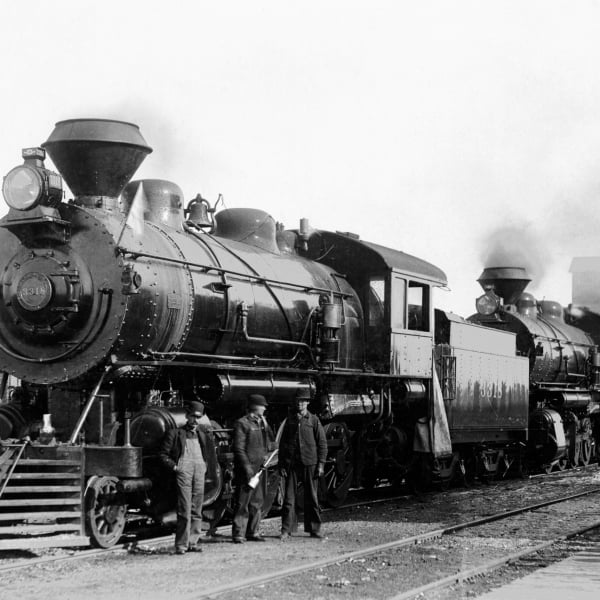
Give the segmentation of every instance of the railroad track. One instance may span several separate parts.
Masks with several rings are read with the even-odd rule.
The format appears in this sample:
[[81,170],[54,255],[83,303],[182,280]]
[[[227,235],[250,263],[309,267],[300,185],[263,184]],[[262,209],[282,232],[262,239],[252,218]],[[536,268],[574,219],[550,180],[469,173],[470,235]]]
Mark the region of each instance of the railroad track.
[[[108,549],[95,548],[78,551],[66,556],[53,556],[25,559],[5,565],[0,565],[0,572],[9,572],[50,563],[69,562],[107,555],[125,551],[139,543],[160,547],[173,543],[173,531],[167,535],[154,537],[129,539],[119,543]],[[368,499],[351,503],[345,504],[335,509],[326,509],[322,512],[327,512],[378,504],[408,498],[407,494],[390,496],[384,498]],[[228,524],[215,529],[218,535],[229,535],[232,526]],[[280,519],[279,515],[263,519],[263,524]]]
[[[415,545],[464,530],[499,521],[521,514],[591,495],[600,493],[600,487],[587,491],[569,495],[472,520],[385,543],[287,568],[207,589],[193,595],[186,596],[186,600],[201,600],[215,598],[228,593],[246,590],[297,575],[343,562],[378,554],[390,550]],[[394,596],[392,600],[406,600],[432,590],[444,588],[496,569],[510,562],[545,549],[559,542],[576,536],[600,526],[600,520],[593,524],[579,528],[529,548],[510,553],[502,557],[479,566],[461,571]]]
[[[295,574],[353,558],[376,553],[387,549],[416,544],[426,540],[438,538],[451,532],[489,522],[564,501],[567,498],[584,496],[600,490],[599,489],[556,499],[515,510],[429,532],[401,540],[337,556],[287,570],[280,570],[274,573],[233,584],[222,589],[216,587],[196,597],[201,598],[219,595],[237,589],[259,585]],[[160,548],[173,543],[173,532],[166,535],[129,539],[109,549],[89,549],[77,551],[73,554],[22,559],[5,565],[0,565],[0,574],[32,567],[53,563],[76,561],[101,556],[125,552],[139,544]],[[370,498],[345,504],[335,509],[328,509],[324,512],[336,511],[409,499],[411,494],[401,494],[379,498]],[[218,535],[228,536],[230,532],[230,524],[217,528]],[[551,479],[564,473],[554,472],[550,474],[541,474],[541,477]],[[262,522],[277,521],[280,517],[272,517]]]

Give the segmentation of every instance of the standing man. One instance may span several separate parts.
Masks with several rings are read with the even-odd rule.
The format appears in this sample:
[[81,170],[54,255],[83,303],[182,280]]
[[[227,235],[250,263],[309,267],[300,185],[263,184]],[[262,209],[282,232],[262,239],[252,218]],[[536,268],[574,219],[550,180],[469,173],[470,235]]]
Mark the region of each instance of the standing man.
[[302,482],[304,490],[304,530],[315,538],[321,538],[321,511],[318,500],[317,491],[318,479],[323,475],[327,452],[327,443],[325,433],[318,417],[308,412],[308,404],[310,400],[310,391],[304,387],[297,391],[292,409],[284,424],[279,446],[279,466],[284,482],[284,497],[282,511],[281,541],[285,541],[297,527],[297,520],[295,512],[297,484]]
[[265,397],[258,394],[253,394],[248,396],[248,413],[243,417],[237,420],[234,425],[233,451],[234,455],[234,481],[236,486],[232,535],[233,543],[242,543],[246,540],[260,542],[265,541],[259,532],[261,513],[264,497],[264,486],[261,480],[253,490],[248,484],[250,480],[260,469],[270,451],[274,450],[275,446],[273,433],[264,416],[267,405]]
[[177,521],[175,541],[175,548],[176,554],[183,554],[187,551],[201,552],[202,548],[198,544],[201,533],[202,515],[206,469],[206,459],[210,451],[214,452],[214,446],[206,433],[198,425],[204,414],[204,404],[197,401],[191,401],[187,413],[187,423],[179,428],[169,430],[164,438],[159,456],[163,464],[169,469],[175,472],[177,487]]

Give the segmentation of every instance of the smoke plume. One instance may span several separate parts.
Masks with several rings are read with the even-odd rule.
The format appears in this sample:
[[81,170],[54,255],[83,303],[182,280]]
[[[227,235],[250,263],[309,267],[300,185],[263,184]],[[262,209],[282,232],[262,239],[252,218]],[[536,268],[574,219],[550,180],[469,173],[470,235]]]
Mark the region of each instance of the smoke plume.
[[504,226],[496,230],[485,238],[481,259],[484,267],[524,267],[534,283],[542,280],[546,271],[549,253],[545,241],[531,227],[524,225],[517,226]]

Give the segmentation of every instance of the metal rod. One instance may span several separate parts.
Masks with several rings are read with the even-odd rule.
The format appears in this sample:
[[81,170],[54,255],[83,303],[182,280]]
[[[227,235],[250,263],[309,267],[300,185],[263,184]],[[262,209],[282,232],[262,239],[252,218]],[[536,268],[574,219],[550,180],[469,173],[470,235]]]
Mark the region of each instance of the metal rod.
[[[141,257],[192,267],[203,269],[207,272],[214,271],[248,279],[264,283],[269,283],[284,288],[289,287],[297,289],[302,289],[308,292],[334,294],[339,297],[346,298],[352,297],[353,295],[325,288],[321,288],[283,281],[235,271],[211,265],[202,264],[180,259],[178,259],[131,250],[119,246],[116,251],[124,255],[129,255],[133,259]],[[344,279],[346,278],[341,274],[335,274]]]
[[[222,360],[244,362],[249,362],[253,364],[258,362],[283,363],[290,363],[296,360],[296,355],[289,359],[261,358],[256,356],[250,357],[242,357],[230,355],[220,355],[205,353],[197,353],[173,351],[167,352],[162,352],[150,350],[149,349],[148,354],[154,357],[163,357],[171,359],[175,357],[192,358],[204,358],[218,360]],[[128,364],[136,364],[134,363],[125,363]]]
[[104,430],[103,432],[104,426],[104,410],[103,401],[101,397],[100,400],[98,404],[99,408],[99,443],[102,444],[103,442]]
[[[307,368],[303,369],[297,368],[286,368],[274,366],[242,365],[232,365],[224,363],[212,362],[206,362],[176,361],[170,360],[168,364],[171,366],[190,368],[210,368],[219,371],[259,372],[290,373],[322,375],[324,371]],[[359,376],[369,379],[384,379],[396,381],[396,376],[384,373],[377,373],[369,371],[354,369],[337,368],[333,371],[324,373],[330,375],[353,377]],[[114,360],[112,365],[116,368],[121,367],[132,367],[136,366],[153,367],[158,369],[165,366],[165,362],[160,360],[134,361],[135,360],[128,361]],[[259,362],[259,358],[253,362]]]
[[127,447],[131,447],[131,428],[130,430],[131,417],[129,416],[125,416],[124,421],[124,446]]
[[101,386],[108,372],[113,368],[109,364],[105,369],[93,390],[79,418],[71,435],[68,444],[74,445],[80,432],[97,396]]
[[19,448],[17,455],[14,459],[13,463],[7,474],[0,490],[0,496],[1,498],[15,469],[17,464],[23,453],[25,448],[29,444],[29,440],[26,440]]
[[294,341],[251,336],[247,332],[248,308],[245,302],[242,302],[239,306],[239,316],[241,320],[241,326],[243,338],[247,341],[259,343],[265,343],[290,346],[299,348],[305,350],[314,368],[319,370],[319,366],[315,359],[311,348],[306,343]]
[[8,373],[3,372],[0,377],[0,402],[1,404],[6,390],[8,379]]

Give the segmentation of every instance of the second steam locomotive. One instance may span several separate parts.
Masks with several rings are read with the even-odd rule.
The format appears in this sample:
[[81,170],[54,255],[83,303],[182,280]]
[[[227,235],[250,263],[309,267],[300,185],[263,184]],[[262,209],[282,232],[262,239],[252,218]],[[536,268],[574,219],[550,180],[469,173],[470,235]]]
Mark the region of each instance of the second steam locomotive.
[[[51,415],[55,445],[43,446],[44,435],[25,449],[23,456],[52,456],[56,462],[82,455],[84,532],[95,545],[107,547],[119,540],[130,508],[159,522],[168,522],[174,506],[174,485],[157,460],[157,449],[167,429],[183,424],[185,402],[199,397],[205,402],[217,461],[208,466],[205,514],[216,523],[232,495],[231,423],[242,414],[248,393],[261,393],[268,399],[270,420],[279,424],[298,388],[311,390],[311,410],[323,420],[328,441],[328,461],[320,486],[322,499],[334,507],[343,501],[350,487],[408,480],[416,486],[524,472],[533,464],[547,469],[590,462],[599,439],[599,355],[589,335],[565,322],[562,309],[554,303],[538,303],[522,290],[529,279],[520,267],[487,269],[480,280],[485,292],[477,302],[478,312],[467,320],[434,308],[434,291],[447,283],[442,270],[411,255],[361,240],[355,234],[315,230],[304,219],[297,230],[286,230],[262,210],[238,208],[216,211],[199,195],[184,207],[183,193],[176,184],[158,179],[129,181],[151,149],[134,124],[100,119],[61,120],[43,146],[23,150],[24,163],[8,172],[2,189],[10,211],[0,222],[0,368],[5,398],[9,376],[20,383],[0,409],[0,438],[37,437],[43,415]],[[265,478],[267,511],[277,494],[277,473]],[[1,507],[1,520],[15,523],[22,510]],[[63,202],[62,178],[75,197]],[[47,151],[59,174],[43,166]]]

